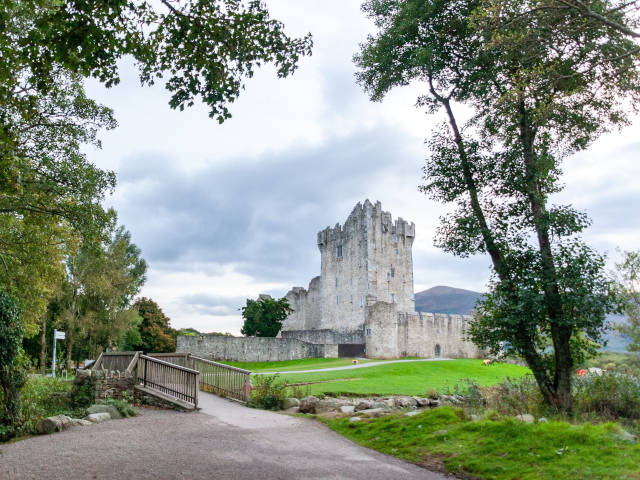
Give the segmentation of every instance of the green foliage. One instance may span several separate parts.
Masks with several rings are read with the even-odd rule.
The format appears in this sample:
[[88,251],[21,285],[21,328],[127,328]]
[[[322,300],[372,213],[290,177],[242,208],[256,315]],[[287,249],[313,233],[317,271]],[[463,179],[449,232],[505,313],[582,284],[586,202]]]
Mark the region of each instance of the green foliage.
[[152,353],[175,352],[176,346],[176,331],[170,327],[170,319],[166,317],[158,305],[153,300],[146,298],[140,298],[135,303],[133,307],[137,310],[138,314],[142,319],[140,326],[141,343],[136,346],[135,350],[141,350],[147,353]]
[[14,299],[0,289],[0,391],[3,401],[0,405],[0,426],[3,427],[2,435],[7,437],[13,434],[19,423],[21,411],[20,391],[25,382],[26,370],[21,360],[23,329],[20,308]]
[[287,391],[286,380],[277,375],[263,375],[253,376],[253,382],[254,388],[251,393],[251,397],[247,403],[248,407],[259,408],[267,410],[281,410]]
[[95,386],[91,378],[92,377],[86,377],[81,383],[74,383],[72,388],[69,393],[69,397],[70,407],[74,409],[86,409],[94,403],[95,399]]
[[[576,9],[540,8],[538,0],[467,0],[463,1],[367,0],[362,8],[378,27],[377,34],[369,36],[355,60],[361,69],[356,78],[375,101],[395,87],[419,80],[426,90],[417,102],[431,113],[443,108],[448,121],[427,141],[431,153],[425,166],[423,192],[439,202],[453,204],[457,209],[442,218],[435,244],[460,257],[487,253],[492,261],[494,276],[489,294],[481,304],[468,335],[479,346],[496,352],[505,349],[524,358],[531,368],[547,403],[569,410],[571,406],[571,376],[574,365],[594,354],[602,335],[605,315],[619,308],[612,281],[604,274],[604,258],[580,241],[580,234],[590,223],[586,215],[567,205],[551,205],[550,197],[561,190],[561,162],[567,155],[583,150],[602,133],[629,122],[629,108],[640,105],[640,50],[624,31],[605,27]],[[612,1],[600,2],[604,18],[628,26],[630,8],[616,9]],[[463,126],[456,115],[457,102],[473,109],[470,120]]]
[[99,403],[107,405],[111,405],[117,408],[120,414],[125,418],[138,415],[138,411],[133,407],[131,403],[131,399],[126,397],[122,399],[109,398],[103,400]]
[[612,423],[575,425],[558,421],[528,424],[510,419],[468,421],[463,410],[441,406],[412,417],[392,416],[352,423],[348,419],[324,420],[332,429],[361,445],[426,466],[441,467],[448,472],[470,477],[500,480],[522,479],[553,480],[560,478],[584,478],[606,480],[633,478],[640,462],[640,443],[633,443],[622,438],[620,426]]
[[595,416],[605,419],[640,419],[640,377],[623,374],[606,372],[601,375],[590,374],[582,377],[576,377],[574,385],[574,406],[576,413]]
[[624,257],[621,263],[616,264],[617,271],[620,278],[620,286],[623,302],[623,312],[627,318],[627,323],[617,325],[617,329],[624,335],[628,337],[631,341],[627,346],[628,350],[634,352],[640,352],[640,250],[635,251],[627,251],[623,252]]
[[290,307],[288,301],[284,297],[278,300],[273,299],[268,296],[262,296],[257,300],[247,299],[246,306],[242,308],[242,315],[244,322],[241,333],[246,336],[269,337],[276,337],[281,328],[282,323],[293,310]]
[[600,368],[611,373],[622,373],[640,377],[640,354],[623,353],[605,352],[590,360],[584,365],[585,368],[592,367]]
[[18,434],[28,434],[35,433],[37,423],[42,419],[51,416],[63,414],[73,416],[84,416],[84,410],[77,405],[73,405],[70,401],[69,395],[72,391],[72,382],[60,378],[56,378],[37,376],[28,377],[28,379],[21,392],[22,407],[21,422]]

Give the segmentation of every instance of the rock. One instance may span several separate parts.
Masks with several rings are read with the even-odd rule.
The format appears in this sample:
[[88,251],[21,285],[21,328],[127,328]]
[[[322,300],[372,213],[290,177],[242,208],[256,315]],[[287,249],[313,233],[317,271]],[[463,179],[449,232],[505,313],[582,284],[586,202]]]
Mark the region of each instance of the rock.
[[380,408],[385,409],[389,408],[387,404],[388,403],[386,403],[382,401],[376,401],[378,402],[373,402],[370,408],[375,409]]
[[93,425],[93,423],[87,420],[81,419],[72,419],[72,422],[74,426],[89,426]]
[[448,433],[448,430],[444,429],[442,429],[435,432],[434,435],[440,436],[445,435]]
[[395,400],[395,406],[401,408],[409,408],[417,405],[417,401],[410,397],[406,397],[402,396],[404,397],[396,397]]
[[319,399],[313,396],[308,396],[301,399],[300,403],[299,408],[300,413],[316,413],[316,407],[319,401]]
[[547,423],[548,421],[545,417],[541,417],[536,421],[539,423]]
[[418,407],[424,407],[429,406],[430,402],[430,400],[426,398],[414,396],[415,397],[411,397],[416,403]]
[[478,421],[482,419],[482,417],[478,415],[472,414],[470,416],[470,420],[473,421]]
[[440,400],[436,399],[429,399],[428,401],[428,405],[431,407],[436,407],[440,406]]
[[104,413],[108,413],[111,419],[121,419],[122,416],[116,407],[112,405],[95,404],[91,406],[87,409],[87,414]]
[[296,398],[285,398],[283,402],[283,409],[289,409],[293,407],[297,407],[300,405],[300,401]]
[[410,417],[418,415],[422,412],[415,410],[414,411],[410,411],[405,413],[405,416]]
[[93,423],[100,423],[111,419],[110,414],[106,412],[102,412],[101,413],[97,413],[89,414],[85,419]]
[[354,416],[356,417],[351,417],[349,420],[350,423],[354,423],[359,422],[363,419],[360,417]]
[[531,414],[520,414],[522,415],[518,415],[514,418],[517,420],[528,424],[534,423],[535,419]]
[[370,400],[362,400],[357,403],[355,407],[355,411],[359,411],[368,409],[372,408],[373,402]]
[[335,411],[339,410],[344,403],[344,401],[339,399],[333,398],[326,398],[318,400],[316,407],[316,413],[330,411]]
[[359,412],[359,413],[368,417],[379,417],[383,415],[387,412],[387,410],[382,408],[369,408],[371,409],[367,409],[360,411]]
[[324,411],[318,414],[320,417],[328,419],[333,419],[338,418],[338,412],[334,411]]
[[340,407],[340,412],[344,414],[351,414],[355,412],[355,406],[351,405],[344,405]]
[[638,441],[638,437],[637,436],[632,434],[621,428],[620,428],[618,432],[615,436],[624,441],[629,442],[634,442],[634,443]]
[[395,402],[394,398],[388,398],[390,399],[386,399],[381,403],[383,403],[387,406],[385,407],[391,408],[395,407]]
[[293,414],[299,413],[299,408],[298,406],[294,406],[284,410],[283,409],[284,413]]
[[461,403],[459,399],[454,396],[447,395],[443,395],[442,394],[441,399],[446,401],[454,405],[458,405]]
[[67,416],[63,415],[58,415],[54,416],[48,417],[40,421],[36,426],[36,430],[41,434],[48,434],[63,430],[68,428],[72,426],[73,422],[71,418]]

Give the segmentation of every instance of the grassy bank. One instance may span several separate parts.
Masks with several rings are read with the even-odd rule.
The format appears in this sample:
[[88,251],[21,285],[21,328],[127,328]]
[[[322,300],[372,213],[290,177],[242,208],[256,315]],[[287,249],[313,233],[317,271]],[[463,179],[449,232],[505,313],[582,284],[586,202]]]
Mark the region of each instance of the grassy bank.
[[615,423],[573,425],[563,422],[527,424],[510,419],[468,421],[461,409],[443,406],[409,418],[399,415],[350,423],[348,419],[324,420],[333,430],[364,446],[429,467],[486,479],[537,479],[585,478],[594,479],[640,479],[640,444],[624,440],[622,428]]

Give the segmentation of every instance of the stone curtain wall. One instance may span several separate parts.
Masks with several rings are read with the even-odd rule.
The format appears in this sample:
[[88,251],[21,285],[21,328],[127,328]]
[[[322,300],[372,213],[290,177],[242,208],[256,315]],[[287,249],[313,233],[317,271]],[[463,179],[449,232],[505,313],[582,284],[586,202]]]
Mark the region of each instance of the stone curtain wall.
[[329,329],[321,329],[317,330],[294,330],[282,331],[281,334],[282,338],[295,338],[302,341],[314,344],[364,344],[364,330],[360,329],[349,332],[339,332]]
[[177,336],[177,353],[188,353],[208,359],[215,360],[248,361],[252,362],[279,361],[307,358],[320,358],[324,356],[324,345],[316,345],[292,338],[256,337],[192,336]]
[[74,381],[74,385],[79,386],[88,383],[92,385],[96,400],[111,398],[122,399],[124,394],[133,399],[135,380],[132,373],[128,372],[124,372],[100,370],[78,370]]
[[425,313],[398,313],[394,305],[383,302],[378,302],[367,309],[368,317],[365,325],[366,357],[377,358],[391,358],[413,356],[428,358],[444,357],[449,358],[476,358],[482,355],[475,345],[464,340],[464,330],[471,316]]

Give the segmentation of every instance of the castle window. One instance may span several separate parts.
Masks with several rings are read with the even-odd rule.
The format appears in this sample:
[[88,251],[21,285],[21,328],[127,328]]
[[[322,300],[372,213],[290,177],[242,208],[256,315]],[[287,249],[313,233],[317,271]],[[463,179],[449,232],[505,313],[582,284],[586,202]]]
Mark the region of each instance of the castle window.
[[353,295],[350,295],[350,303],[353,304]]
[[400,249],[396,248],[394,250],[396,256],[399,255],[399,250]]
[[376,242],[373,242],[373,248],[375,251],[376,247]]
[[395,277],[395,268],[391,268],[390,274],[392,278]]
[[340,302],[340,297],[338,296],[336,296],[336,304],[339,304]]
[[368,328],[366,330],[366,335],[369,336],[371,335],[371,330],[372,329]]
[[402,277],[402,282],[405,283],[406,283],[406,277],[404,274]]
[[364,305],[365,301],[365,297],[361,297],[360,300],[360,307],[362,308]]
[[391,301],[392,303],[396,303],[396,297],[395,293],[391,293]]
[[342,245],[338,245],[336,248],[336,255],[338,258],[342,258],[343,254],[343,249]]
[[339,281],[337,276],[335,279],[335,286],[338,287],[338,283]]

